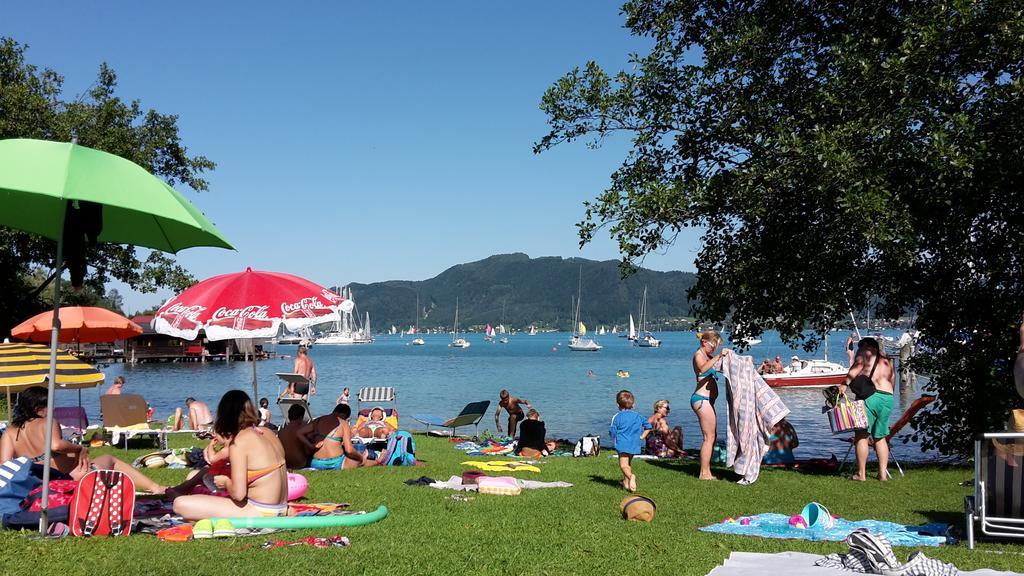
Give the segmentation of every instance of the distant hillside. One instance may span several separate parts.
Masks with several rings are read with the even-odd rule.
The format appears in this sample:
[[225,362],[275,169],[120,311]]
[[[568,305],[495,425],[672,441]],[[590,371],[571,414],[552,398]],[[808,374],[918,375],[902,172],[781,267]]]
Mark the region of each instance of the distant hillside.
[[648,287],[648,315],[652,324],[657,323],[662,330],[666,322],[678,326],[691,310],[685,293],[695,282],[695,274],[680,272],[660,272],[642,269],[625,280],[620,279],[616,261],[595,261],[578,258],[545,257],[532,259],[524,253],[491,256],[480,261],[453,266],[432,279],[421,281],[391,281],[368,284],[350,283],[359,312],[369,312],[374,330],[378,331],[394,325],[405,328],[415,324],[416,297],[419,293],[421,328],[450,328],[453,323],[457,297],[459,304],[459,324],[461,328],[500,324],[505,305],[505,325],[520,330],[535,324],[538,329],[551,328],[568,329],[572,322],[572,299],[576,296],[581,266],[583,283],[581,317],[588,326],[626,326],[630,312],[636,318],[644,286]]

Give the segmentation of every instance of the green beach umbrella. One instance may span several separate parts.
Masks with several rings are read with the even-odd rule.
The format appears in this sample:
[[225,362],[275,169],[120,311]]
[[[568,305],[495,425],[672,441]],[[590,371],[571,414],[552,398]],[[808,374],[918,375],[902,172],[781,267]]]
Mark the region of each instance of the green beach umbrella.
[[[27,139],[0,140],[0,225],[33,233],[56,240],[56,259],[58,271],[64,262],[65,230],[75,230],[75,244],[80,244],[83,234],[101,242],[136,245],[174,253],[186,248],[198,246],[233,248],[220,232],[180,194],[161,180],[134,163],[118,156],[75,144]],[[54,316],[51,338],[45,447],[45,461],[50,462],[59,323],[61,276],[59,272],[55,276]],[[44,466],[41,531],[46,534],[49,466]]]

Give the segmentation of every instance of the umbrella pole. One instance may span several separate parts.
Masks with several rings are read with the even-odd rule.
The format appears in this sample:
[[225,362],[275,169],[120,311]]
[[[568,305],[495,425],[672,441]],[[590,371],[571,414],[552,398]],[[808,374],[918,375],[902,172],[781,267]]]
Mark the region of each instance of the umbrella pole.
[[258,408],[259,404],[257,381],[256,356],[255,351],[255,344],[253,339],[250,339],[252,366],[253,404]]
[[10,391],[10,387],[6,387],[6,396],[8,412],[7,417],[8,422],[10,422],[12,415],[11,395]]
[[59,311],[60,305],[62,270],[63,266],[63,233],[57,238],[56,259],[56,272],[54,282],[54,311],[52,319],[50,361],[47,383],[47,399],[45,431],[44,441],[45,445],[43,464],[42,493],[40,502],[41,508],[41,513],[39,526],[41,534],[46,536],[48,528],[48,505],[50,470],[50,465],[52,461],[52,439],[54,408],[54,399],[56,372],[57,350],[60,327]]

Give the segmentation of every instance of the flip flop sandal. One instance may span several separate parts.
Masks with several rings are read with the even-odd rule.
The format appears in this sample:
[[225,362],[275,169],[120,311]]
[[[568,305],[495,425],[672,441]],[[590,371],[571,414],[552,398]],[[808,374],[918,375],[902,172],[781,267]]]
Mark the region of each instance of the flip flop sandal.
[[863,552],[867,561],[873,568],[874,573],[880,573],[884,569],[895,569],[901,567],[901,564],[893,552],[892,547],[888,540],[882,534],[873,534],[865,530],[856,530],[847,537],[847,542],[851,548]]

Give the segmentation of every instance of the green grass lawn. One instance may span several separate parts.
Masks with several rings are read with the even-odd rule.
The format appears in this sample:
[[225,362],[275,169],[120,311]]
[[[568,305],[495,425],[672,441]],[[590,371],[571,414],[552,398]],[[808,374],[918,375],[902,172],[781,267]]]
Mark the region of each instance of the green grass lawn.
[[[369,526],[278,533],[272,537],[293,540],[311,534],[349,536],[350,548],[321,550],[304,547],[269,550],[259,549],[266,537],[166,543],[146,534],[120,538],[39,541],[17,532],[0,533],[0,571],[5,574],[230,574],[261,575],[324,573],[401,575],[412,574],[705,574],[734,551],[773,552],[795,550],[822,554],[845,550],[844,544],[767,539],[700,533],[697,528],[729,517],[768,512],[795,514],[809,501],[821,501],[835,514],[850,519],[874,518],[912,524],[939,521],[962,527],[963,499],[971,490],[958,484],[973,476],[968,468],[917,467],[888,483],[856,483],[836,477],[766,469],[754,486],[740,486],[728,481],[700,482],[693,462],[635,462],[641,492],[658,502],[658,518],[651,524],[622,521],[617,507],[625,493],[618,485],[620,476],[615,460],[602,455],[597,458],[548,457],[540,474],[522,473],[523,478],[574,483],[570,489],[527,490],[515,497],[474,495],[473,501],[453,501],[452,492],[405,485],[402,481],[424,475],[443,480],[466,469],[460,462],[480,457],[466,457],[445,440],[417,435],[418,455],[426,465],[414,468],[374,468],[343,472],[303,472],[310,479],[309,501],[350,502],[353,509],[371,510],[384,503],[392,512],[384,521]],[[1020,545],[987,543],[970,552],[964,545],[925,549],[925,553],[969,570],[982,567],[1024,571],[1024,549]],[[184,470],[157,470],[152,477],[171,485],[184,478]],[[149,450],[109,450],[129,461]],[[904,559],[911,549],[897,549],[897,555]]]

